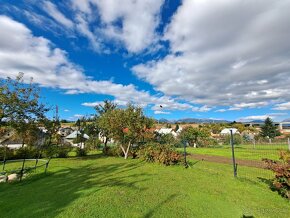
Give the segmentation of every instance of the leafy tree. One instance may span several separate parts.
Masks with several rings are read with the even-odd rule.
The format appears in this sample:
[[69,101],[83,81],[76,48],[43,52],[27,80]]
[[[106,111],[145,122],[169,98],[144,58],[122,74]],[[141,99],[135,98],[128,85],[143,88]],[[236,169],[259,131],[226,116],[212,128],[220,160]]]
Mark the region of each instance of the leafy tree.
[[281,135],[281,134],[275,125],[274,125],[272,120],[269,117],[265,119],[264,124],[261,128],[260,134],[262,137],[266,137],[273,138],[277,136]]
[[25,74],[21,73],[14,80],[9,77],[5,79],[0,80],[0,126],[3,125],[3,122],[7,123],[8,122],[12,124],[16,124],[20,122],[24,123],[29,121],[33,122],[40,119],[44,118],[45,114],[48,110],[44,104],[39,103],[39,89],[33,83],[32,78],[28,85],[24,84],[23,75]]
[[182,141],[186,141],[189,145],[190,146],[198,145],[202,142],[201,141],[209,137],[210,136],[210,132],[208,130],[201,128],[195,128],[191,126],[188,126],[183,129],[180,134],[179,137],[181,140]]
[[[236,145],[240,145],[242,142],[242,136],[241,136],[238,134],[234,134],[233,137],[233,143]],[[226,144],[230,145],[231,141],[231,135],[226,135],[225,139],[223,140],[225,140],[225,144]]]
[[104,150],[108,149],[107,148],[107,144],[112,135],[111,128],[109,125],[109,114],[117,108],[117,104],[111,101],[107,100],[105,100],[103,104],[98,104],[95,108],[97,115],[93,122],[94,122],[94,127],[98,129],[98,134],[100,133],[101,136],[105,138],[104,146]]
[[[24,74],[20,73],[14,80],[9,77],[5,79],[0,80],[0,127],[8,124],[12,126],[23,139],[23,146],[26,139],[30,136],[35,135],[36,128],[36,123],[45,118],[45,114],[49,109],[45,107],[45,105],[39,102],[39,89],[33,84],[33,80],[31,79],[29,84],[24,84],[23,78]],[[31,143],[34,139],[30,139]]]
[[108,121],[107,125],[110,129],[111,136],[117,141],[118,141],[124,155],[124,158],[127,159],[130,149],[133,145],[143,141],[146,134],[147,134],[147,130],[152,127],[153,123],[152,119],[146,117],[143,113],[142,109],[129,104],[126,109],[118,109],[112,110],[106,113],[107,121]]
[[44,126],[47,131],[46,133],[47,137],[47,139],[46,146],[57,145],[61,143],[61,137],[58,133],[59,129],[60,129],[61,125],[58,119],[56,119],[50,120],[46,118],[42,120],[42,122]]
[[77,120],[75,124],[77,128],[77,137],[74,141],[74,143],[79,143],[81,144],[81,148],[79,149],[85,149],[85,141],[88,140],[84,137],[85,131],[85,129],[86,131],[88,126],[87,123],[86,119],[87,118],[83,117],[82,118]]
[[105,100],[103,104],[97,104],[99,105],[95,106],[95,109],[98,115],[100,116],[105,113],[109,111],[113,110],[117,108],[117,104],[111,101],[107,100]]
[[177,123],[174,130],[176,133],[179,129],[180,128],[178,124]]
[[160,144],[164,144],[173,145],[176,141],[174,137],[171,133],[167,134],[158,134],[157,139],[157,140]]
[[239,132],[241,133],[247,129],[244,124],[240,123],[236,123],[232,125],[232,127],[238,129]]

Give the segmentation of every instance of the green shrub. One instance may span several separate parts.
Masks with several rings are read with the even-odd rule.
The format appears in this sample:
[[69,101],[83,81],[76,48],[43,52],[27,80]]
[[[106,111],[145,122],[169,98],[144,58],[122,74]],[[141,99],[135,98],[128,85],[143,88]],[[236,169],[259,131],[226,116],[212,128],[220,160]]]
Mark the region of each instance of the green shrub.
[[179,152],[175,151],[173,147],[168,145],[162,144],[155,144],[151,145],[143,146],[143,147],[139,149],[138,156],[140,158],[148,162],[157,162],[168,166],[169,165],[174,165],[180,163],[182,160],[182,156]]
[[34,147],[28,146],[24,147],[23,147],[16,150],[14,157],[14,159],[21,159],[25,158],[26,159],[30,159],[37,158],[39,154],[39,150]]
[[86,141],[86,148],[90,149],[88,150],[96,149],[100,149],[102,144],[101,140],[97,139],[99,138],[94,138],[92,137]]
[[76,156],[80,157],[85,156],[87,155],[88,151],[89,150],[85,148],[81,148],[77,147],[76,152]]
[[124,155],[120,147],[119,146],[115,146],[111,147],[107,146],[108,147],[104,147],[103,152],[105,155],[112,156],[123,157]]
[[168,144],[172,145],[170,144],[175,144],[176,139],[174,137],[172,134],[160,134],[158,137],[158,142],[161,144]]
[[66,158],[68,157],[68,153],[72,150],[72,147],[69,145],[59,145],[61,146],[57,146],[57,157],[62,158]]
[[275,174],[275,178],[272,180],[271,189],[277,191],[281,195],[286,198],[290,199],[290,152],[282,151],[280,153],[280,160],[283,162],[278,162],[271,160],[268,159],[264,159],[267,165],[268,169],[272,170]]
[[212,138],[205,138],[201,140],[200,140],[198,144],[200,148],[201,147],[211,147],[216,146],[218,145],[218,141],[216,139]]
[[58,154],[58,150],[59,150],[57,145],[48,145],[50,146],[46,146],[42,148],[42,152],[45,157],[47,158],[59,156],[56,154]]
[[13,159],[14,157],[14,153],[12,149],[5,147],[0,147],[0,160],[4,160],[4,156],[6,160]]
[[[234,144],[236,145],[240,145],[242,142],[242,137],[238,134],[234,134],[233,136]],[[229,135],[225,136],[224,141],[224,143],[228,145],[230,144],[231,137],[232,136]]]

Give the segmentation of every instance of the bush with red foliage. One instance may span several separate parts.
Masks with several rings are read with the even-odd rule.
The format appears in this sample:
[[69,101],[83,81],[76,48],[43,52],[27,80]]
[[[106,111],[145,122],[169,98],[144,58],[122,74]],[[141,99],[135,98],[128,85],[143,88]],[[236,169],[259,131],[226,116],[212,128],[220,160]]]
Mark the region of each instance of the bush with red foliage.
[[177,152],[172,146],[165,144],[153,144],[149,145],[146,145],[139,149],[138,153],[138,157],[148,162],[157,162],[163,164],[167,166],[170,165],[174,165],[178,164],[182,161],[183,157],[181,153]]
[[267,168],[271,170],[275,173],[275,177],[272,182],[272,187],[270,187],[274,190],[277,190],[279,194],[286,198],[290,199],[290,152],[282,151],[280,153],[280,160],[282,161],[275,161],[267,159],[264,159],[267,165]]

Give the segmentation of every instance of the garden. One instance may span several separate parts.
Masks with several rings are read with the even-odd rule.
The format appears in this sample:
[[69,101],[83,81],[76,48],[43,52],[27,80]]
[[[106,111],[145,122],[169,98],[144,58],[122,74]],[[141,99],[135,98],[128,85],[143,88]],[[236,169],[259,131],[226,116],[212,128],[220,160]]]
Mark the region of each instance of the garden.
[[[145,116],[141,107],[130,104],[123,108],[110,101],[105,101],[95,107],[95,115],[77,120],[72,126],[75,136],[71,141],[60,134],[61,124],[56,110],[53,119],[46,116],[49,108],[39,102],[38,90],[32,85],[23,85],[21,74],[16,80],[7,79],[1,89],[0,130],[1,139],[0,156],[1,181],[0,186],[0,217],[169,217],[289,217],[290,205],[289,177],[290,159],[287,145],[248,143],[248,138],[237,135],[225,136],[218,139],[211,136],[212,130],[224,126],[201,125],[197,127],[187,126],[180,130],[177,124],[173,134],[163,134],[155,128],[156,121]],[[255,137],[275,139],[279,134],[271,120],[266,119],[261,132]],[[233,176],[233,167],[231,161],[233,147],[235,149],[238,166],[238,177]],[[21,141],[20,147],[16,149],[8,146],[9,141]],[[226,124],[233,128],[236,123]],[[254,165],[259,162],[265,164],[261,166]],[[245,128],[239,124],[239,128]]]
[[136,159],[123,160],[123,158],[103,156],[100,152],[83,157],[56,158],[51,161],[47,175],[41,169],[21,182],[0,184],[0,191],[1,195],[0,202],[1,217],[79,217],[80,213],[82,217],[208,217],[289,217],[290,205],[288,201],[269,189],[269,179],[255,177],[256,171],[249,167],[243,167],[248,173],[252,175],[251,179],[233,177],[231,165],[191,160],[190,167],[186,169],[182,166],[172,166],[168,167],[159,164],[149,163]]

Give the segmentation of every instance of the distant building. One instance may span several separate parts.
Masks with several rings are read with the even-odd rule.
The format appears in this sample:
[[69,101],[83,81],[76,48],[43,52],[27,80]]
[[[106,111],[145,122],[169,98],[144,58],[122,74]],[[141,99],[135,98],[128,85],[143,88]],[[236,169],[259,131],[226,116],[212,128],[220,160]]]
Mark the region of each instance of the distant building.
[[233,134],[239,134],[241,133],[237,130],[239,129],[233,128],[227,128],[223,129],[220,133],[220,135],[229,135],[231,132],[231,130]]
[[155,132],[161,135],[171,134],[175,137],[177,137],[180,133],[182,130],[181,126],[176,132],[171,128],[163,128],[155,130]]
[[[75,144],[73,143],[74,139],[78,139],[76,138],[81,136],[81,132],[76,130],[72,132],[72,133],[65,137],[65,140],[68,142],[73,146],[77,146],[82,148],[84,147],[83,143],[79,143]],[[91,138],[86,134],[82,134],[83,138],[87,140],[87,139]]]
[[60,136],[61,135],[63,137],[65,137],[69,135],[75,131],[70,127],[63,127],[61,128],[60,128],[58,132]]

